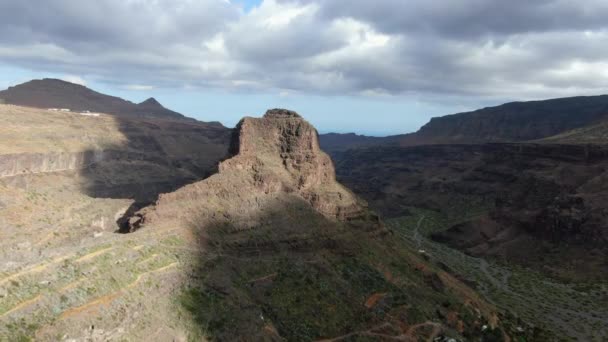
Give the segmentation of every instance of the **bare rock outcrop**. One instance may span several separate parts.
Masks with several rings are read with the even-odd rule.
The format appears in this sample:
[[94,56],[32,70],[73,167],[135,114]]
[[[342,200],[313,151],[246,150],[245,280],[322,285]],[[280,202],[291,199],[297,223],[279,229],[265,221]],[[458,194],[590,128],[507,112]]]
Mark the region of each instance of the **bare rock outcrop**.
[[219,173],[199,182],[184,187],[172,193],[161,195],[155,206],[143,210],[144,223],[172,221],[180,221],[198,225],[227,223],[238,229],[248,229],[265,223],[256,221],[257,214],[278,200],[306,202],[326,218],[337,221],[370,220],[377,222],[377,217],[368,210],[367,204],[335,180],[335,171],[331,158],[320,149],[316,129],[295,112],[282,109],[268,110],[262,118],[247,117],[241,120],[236,129],[232,144],[233,157],[222,162],[219,167]]

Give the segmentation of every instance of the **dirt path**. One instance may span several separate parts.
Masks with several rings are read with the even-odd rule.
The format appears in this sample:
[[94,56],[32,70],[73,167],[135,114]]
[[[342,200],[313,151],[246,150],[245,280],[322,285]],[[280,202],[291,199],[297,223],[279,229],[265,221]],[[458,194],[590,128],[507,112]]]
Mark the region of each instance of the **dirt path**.
[[125,291],[129,290],[138,285],[145,275],[146,276],[150,274],[163,272],[174,267],[178,265],[178,262],[175,262],[166,266],[153,270],[140,274],[138,276],[134,281],[125,287],[115,292],[99,297],[80,306],[69,309],[65,311],[60,315],[59,319],[62,320],[85,311],[99,308],[101,306],[106,306],[110,304],[117,298],[124,295]]
[[42,298],[42,294],[41,296],[40,294],[30,299],[22,302],[17,305],[11,309],[0,315],[0,317],[4,317],[10,315],[10,314],[28,306],[36,302]]
[[108,247],[85,255],[74,261],[78,263],[86,261],[94,258],[111,250],[115,248],[113,247]]
[[418,329],[430,326],[434,328],[426,340],[427,342],[431,342],[442,332],[442,326],[438,323],[428,321],[423,323],[417,324],[412,326],[403,334],[395,336],[374,332],[384,328],[391,327],[391,323],[385,323],[366,330],[354,332],[329,339],[319,340],[316,342],[334,342],[346,340],[356,336],[375,337],[380,338],[383,340],[404,341],[409,342],[419,341],[419,336],[415,335],[415,333]]
[[417,248],[420,249],[422,241],[421,242],[422,238],[420,232],[419,234],[419,229],[426,216],[424,215],[422,215],[420,219],[418,221],[413,233],[413,240],[415,241],[416,245]]
[[64,260],[71,258],[74,254],[68,254],[70,255],[65,255],[54,259],[49,262],[45,262],[25,269],[25,270],[20,271],[8,276],[0,280],[0,285],[3,285],[8,282],[24,275],[28,274],[41,272],[45,270],[50,266],[61,262]]
[[510,294],[515,294],[509,287],[508,282],[508,275],[504,277],[500,280],[493,276],[489,270],[489,263],[485,259],[479,258],[479,269],[486,277],[491,284],[502,291],[506,292]]

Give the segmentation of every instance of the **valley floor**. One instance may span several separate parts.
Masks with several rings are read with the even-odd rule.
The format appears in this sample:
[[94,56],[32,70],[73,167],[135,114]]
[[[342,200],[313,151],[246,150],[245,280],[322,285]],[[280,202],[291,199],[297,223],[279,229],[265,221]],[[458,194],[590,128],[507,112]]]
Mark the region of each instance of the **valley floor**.
[[540,272],[514,265],[472,257],[432,240],[428,236],[432,233],[449,227],[445,219],[434,212],[413,208],[411,216],[402,217],[389,220],[387,224],[409,246],[433,261],[443,264],[445,268],[474,284],[474,288],[484,295],[487,300],[518,318],[522,321],[522,330],[528,324],[541,327],[557,333],[567,340],[592,341],[605,341],[608,337],[608,285],[599,283],[590,285],[565,284],[541,274]]

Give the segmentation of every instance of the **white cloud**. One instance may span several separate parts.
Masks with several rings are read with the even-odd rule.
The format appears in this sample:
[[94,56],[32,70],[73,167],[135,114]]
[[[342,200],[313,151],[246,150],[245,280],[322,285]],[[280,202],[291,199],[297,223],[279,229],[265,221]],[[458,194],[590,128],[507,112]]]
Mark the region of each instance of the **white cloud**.
[[289,24],[290,24],[299,17],[314,15],[318,8],[315,3],[302,6],[287,4],[278,4],[273,0],[267,0],[258,8],[253,10],[250,16],[253,20],[260,23],[260,26],[270,29],[275,30],[287,28]]
[[0,2],[0,62],[46,73],[89,76],[133,90],[148,90],[161,87],[205,87],[297,93],[346,94],[371,96],[416,95],[435,99],[471,97],[486,98],[491,97],[518,98],[600,93],[607,91],[608,37],[608,4],[601,0],[587,0],[584,4],[565,0],[548,0],[533,2],[526,0],[447,0],[442,2],[390,0],[363,1],[345,0],[265,0],[247,13],[235,2],[223,0],[102,0],[91,2],[77,2],[69,0],[49,0],[42,2]]

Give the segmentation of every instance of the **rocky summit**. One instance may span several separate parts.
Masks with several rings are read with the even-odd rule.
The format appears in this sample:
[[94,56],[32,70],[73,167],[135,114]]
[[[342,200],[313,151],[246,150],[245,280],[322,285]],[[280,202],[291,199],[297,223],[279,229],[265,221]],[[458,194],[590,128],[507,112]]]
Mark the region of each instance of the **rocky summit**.
[[[281,196],[296,198],[307,203],[318,212],[330,220],[349,221],[364,218],[376,217],[368,211],[367,204],[335,180],[335,171],[331,158],[319,148],[318,135],[315,128],[293,111],[281,109],[268,110],[262,118],[244,118],[238,123],[231,145],[233,156],[219,164],[219,173],[203,181],[186,186],[172,193],[162,195],[154,207],[145,209],[141,214],[144,221],[175,220],[199,220],[199,224],[220,220],[231,224],[240,229],[256,227],[251,218],[271,201]],[[225,215],[218,217],[217,208],[221,208]],[[141,222],[137,221],[137,225],[131,228],[136,229]]]

